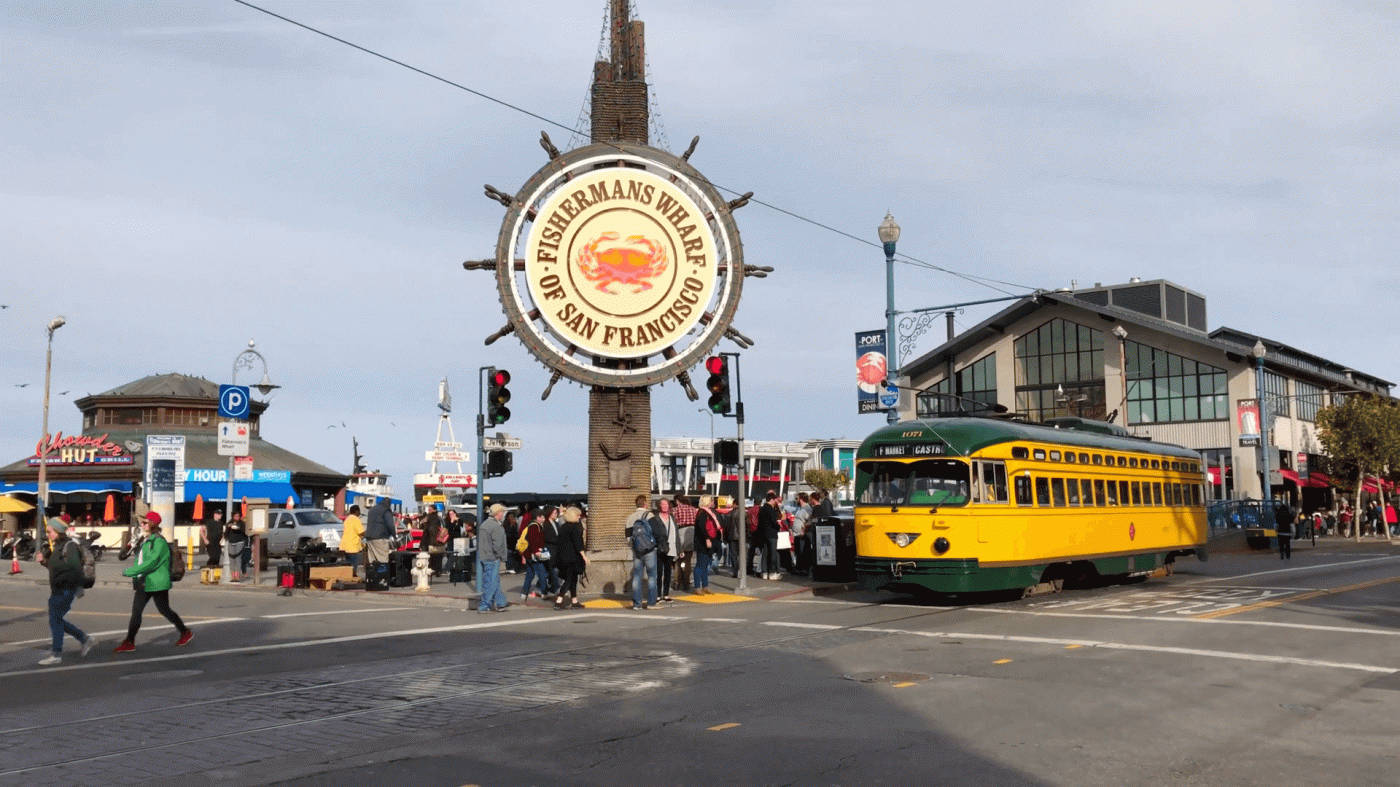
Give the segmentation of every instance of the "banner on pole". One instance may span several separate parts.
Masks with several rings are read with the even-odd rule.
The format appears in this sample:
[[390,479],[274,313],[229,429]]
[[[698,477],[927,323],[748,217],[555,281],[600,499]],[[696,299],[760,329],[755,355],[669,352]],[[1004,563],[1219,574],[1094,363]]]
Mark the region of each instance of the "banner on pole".
[[856,361],[858,396],[858,413],[882,412],[884,409],[880,402],[880,397],[885,388],[887,369],[886,334],[884,330],[856,332],[855,336]]

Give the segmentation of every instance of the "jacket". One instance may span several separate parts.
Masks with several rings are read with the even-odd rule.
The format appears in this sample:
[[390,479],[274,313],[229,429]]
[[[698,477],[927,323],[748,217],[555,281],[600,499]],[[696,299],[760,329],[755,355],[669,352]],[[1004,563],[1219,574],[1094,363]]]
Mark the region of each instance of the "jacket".
[[144,589],[148,594],[169,590],[172,585],[169,568],[171,556],[171,552],[168,542],[159,534],[153,534],[143,540],[138,553],[136,563],[123,571],[123,575],[134,578],[144,578]]
[[363,540],[365,532],[365,526],[362,520],[357,516],[352,514],[344,520],[340,549],[347,554],[355,554],[364,550]]
[[649,518],[650,526],[653,538],[657,546],[658,557],[668,557],[672,555],[669,549],[671,541],[668,534],[668,530],[666,525],[657,514],[652,514]]
[[759,508],[758,519],[758,532],[765,538],[776,538],[780,528],[780,512],[776,507],[766,502]]
[[562,566],[572,565],[582,568],[584,564],[581,555],[584,550],[584,542],[582,528],[579,523],[561,522],[557,548],[554,553],[557,563]]
[[[693,552],[712,552],[720,547],[720,538],[710,537],[709,532],[709,526],[713,521],[709,512],[702,509],[697,513],[693,535]],[[714,521],[714,527],[718,532],[720,528],[718,523]]]
[[532,522],[525,528],[524,532],[528,545],[526,549],[521,554],[524,559],[528,560],[533,558],[545,544],[543,528],[542,524],[538,522]]
[[395,527],[392,513],[386,499],[381,499],[369,512],[364,535],[366,540],[380,540],[392,538],[395,534]]
[[51,554],[46,558],[51,591],[56,592],[81,588],[83,583],[82,564],[81,554],[75,543],[65,535],[61,535],[53,544]]
[[482,525],[478,534],[478,559],[482,561],[492,560],[503,561],[508,558],[508,549],[504,527],[501,522],[492,517],[488,517]]

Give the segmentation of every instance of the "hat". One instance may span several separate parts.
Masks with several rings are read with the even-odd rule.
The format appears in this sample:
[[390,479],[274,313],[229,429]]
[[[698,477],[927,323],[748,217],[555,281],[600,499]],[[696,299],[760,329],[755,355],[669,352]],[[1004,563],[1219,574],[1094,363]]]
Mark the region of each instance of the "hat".
[[66,533],[69,524],[59,517],[51,517],[47,522],[48,527],[59,533]]
[[68,513],[64,512],[59,515],[59,519],[66,524],[70,524],[72,521],[72,517]]
[[150,511],[145,514],[143,518],[147,521],[155,525],[160,525],[162,521],[161,516],[156,511]]

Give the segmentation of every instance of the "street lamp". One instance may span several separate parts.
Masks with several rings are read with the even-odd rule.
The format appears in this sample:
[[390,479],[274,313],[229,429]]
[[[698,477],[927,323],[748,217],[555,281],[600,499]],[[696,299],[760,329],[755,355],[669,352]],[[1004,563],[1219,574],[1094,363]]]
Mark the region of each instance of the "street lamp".
[[1260,428],[1261,487],[1261,500],[1268,501],[1272,499],[1269,470],[1268,443],[1269,424],[1268,413],[1268,405],[1265,395],[1263,362],[1266,355],[1266,349],[1261,339],[1257,340],[1250,352],[1256,360],[1256,388],[1259,406]]
[[[255,341],[250,339],[247,347],[236,356],[233,363],[230,383],[235,386],[239,369],[255,369],[255,361],[262,366],[263,373],[261,380],[254,387],[265,397],[280,386],[272,383],[269,376],[266,360],[255,348]],[[228,463],[226,503],[224,521],[226,526],[232,519],[232,507],[234,492],[235,457],[230,454]],[[221,558],[220,584],[230,583],[230,570],[228,550],[224,548]],[[251,543],[253,548],[252,560],[255,586],[258,573],[258,537],[255,533]]]
[[[53,318],[47,325],[47,343],[46,362],[42,411],[42,433],[37,486],[39,508],[36,518],[35,545],[40,544],[44,534],[43,528],[46,522],[48,501],[47,464],[49,445],[48,418],[49,414],[53,335],[56,330],[66,324],[66,319],[61,315]],[[36,558],[41,552],[36,548],[35,552]],[[18,553],[18,539],[14,550]]]
[[1127,388],[1125,343],[1128,333],[1122,325],[1117,325],[1111,333],[1118,339],[1120,348],[1120,376],[1123,389],[1123,396],[1119,406],[1122,413],[1122,424],[1126,428],[1128,424],[1128,419],[1126,403],[1128,393]]
[[[897,242],[902,230],[888,210],[886,215],[876,230],[882,244],[886,260],[886,317],[887,325],[886,338],[887,380],[897,384],[898,368],[896,349],[893,265]],[[892,425],[898,421],[897,405],[887,411],[887,422]]]

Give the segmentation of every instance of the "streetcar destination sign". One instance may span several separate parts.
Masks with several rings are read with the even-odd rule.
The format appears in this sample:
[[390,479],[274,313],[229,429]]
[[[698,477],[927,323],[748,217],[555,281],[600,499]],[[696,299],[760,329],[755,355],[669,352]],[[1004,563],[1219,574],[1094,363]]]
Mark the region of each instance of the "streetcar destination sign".
[[942,456],[947,454],[947,445],[941,442],[932,442],[930,443],[918,443],[886,444],[874,446],[873,454],[877,457],[907,457]]

